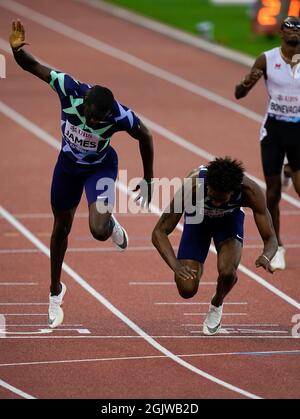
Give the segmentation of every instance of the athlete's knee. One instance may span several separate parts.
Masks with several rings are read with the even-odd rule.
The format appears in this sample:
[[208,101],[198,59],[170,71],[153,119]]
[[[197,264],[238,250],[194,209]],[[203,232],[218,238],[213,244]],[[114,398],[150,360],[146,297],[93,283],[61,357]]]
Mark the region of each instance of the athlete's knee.
[[198,290],[198,283],[192,282],[193,281],[188,281],[182,282],[182,281],[175,278],[178,290],[180,296],[185,299],[189,299],[195,296]]
[[219,281],[220,281],[224,284],[226,284],[231,285],[236,283],[238,278],[237,277],[237,272],[235,268],[233,267],[223,267],[219,269]]
[[107,241],[109,238],[111,234],[110,235],[109,225],[105,225],[99,224],[101,225],[91,225],[90,228],[91,233],[94,239],[95,239],[98,241]]
[[180,296],[185,299],[189,299],[195,296],[198,290],[198,288],[184,288],[178,287],[178,291]]

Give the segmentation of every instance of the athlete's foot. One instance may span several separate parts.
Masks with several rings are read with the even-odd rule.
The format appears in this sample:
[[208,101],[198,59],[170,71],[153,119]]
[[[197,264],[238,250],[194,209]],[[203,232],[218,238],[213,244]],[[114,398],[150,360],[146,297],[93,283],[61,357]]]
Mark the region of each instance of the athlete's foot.
[[112,235],[112,240],[116,247],[119,251],[124,251],[127,249],[129,240],[128,241],[128,236],[126,231],[119,223],[116,218],[112,214],[112,220],[114,224]]
[[211,336],[218,334],[221,328],[221,323],[223,311],[223,304],[219,307],[215,307],[214,305],[210,304],[208,313],[206,318],[203,324],[203,331],[204,335]]
[[286,252],[283,246],[279,246],[277,252],[271,262],[270,265],[273,272],[277,270],[285,270],[286,268],[285,254]]
[[61,291],[59,295],[49,296],[49,301],[48,320],[48,324],[50,328],[55,328],[62,324],[64,318],[64,314],[62,309],[61,306],[63,302],[63,298],[66,292],[66,287],[62,282],[61,285]]

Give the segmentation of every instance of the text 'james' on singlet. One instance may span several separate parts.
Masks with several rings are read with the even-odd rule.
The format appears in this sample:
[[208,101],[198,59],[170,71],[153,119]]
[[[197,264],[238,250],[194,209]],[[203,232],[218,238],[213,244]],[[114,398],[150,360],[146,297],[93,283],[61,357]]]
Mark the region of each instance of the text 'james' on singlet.
[[67,74],[51,70],[50,85],[58,95],[61,103],[61,111],[62,152],[72,160],[83,165],[88,165],[99,164],[104,159],[113,134],[120,131],[130,131],[136,129],[140,124],[139,118],[129,109],[115,100],[112,111],[105,121],[100,123],[97,129],[93,129],[86,125],[86,121],[83,109],[84,98],[87,92],[92,86],[78,81]]

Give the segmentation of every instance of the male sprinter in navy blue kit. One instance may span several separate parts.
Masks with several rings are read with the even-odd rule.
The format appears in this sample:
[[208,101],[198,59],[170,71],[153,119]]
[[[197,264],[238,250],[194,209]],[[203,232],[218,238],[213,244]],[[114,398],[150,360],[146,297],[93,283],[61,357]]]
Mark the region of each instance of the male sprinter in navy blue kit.
[[75,213],[84,189],[87,197],[89,208],[89,223],[91,232],[94,238],[100,241],[105,241],[111,237],[117,248],[122,251],[126,249],[128,245],[127,233],[112,214],[115,196],[114,184],[118,173],[118,160],[116,152],[110,145],[110,140],[113,134],[119,131],[125,131],[132,137],[138,140],[144,169],[144,179],[137,187],[135,191],[139,193],[137,200],[142,200],[143,205],[151,201],[152,189],[151,185],[153,176],[153,143],[151,134],[147,128],[131,110],[117,102],[109,89],[101,86],[92,86],[79,82],[67,74],[53,70],[40,64],[36,59],[24,51],[25,39],[25,31],[21,22],[18,20],[13,22],[10,42],[16,62],[26,71],[31,73],[50,85],[59,97],[62,109],[61,119],[62,141],[62,147],[54,171],[51,192],[51,201],[54,217],[54,223],[51,241],[51,280],[48,322],[51,329],[59,326],[63,320],[63,313],[61,306],[66,289],[65,285],[60,281],[63,260],[67,249],[68,239]]
[[[244,175],[244,170],[240,162],[227,158],[223,159],[219,158],[212,162],[207,166],[202,166],[191,173],[184,185],[175,195],[174,199],[161,217],[153,232],[152,241],[162,257],[175,274],[175,280],[180,295],[186,299],[194,296],[197,292],[205,261],[207,257],[212,238],[217,249],[218,259],[217,265],[219,274],[216,293],[211,302],[208,313],[203,325],[203,334],[208,335],[214,335],[220,331],[224,300],[237,282],[237,269],[241,259],[244,234],[244,213],[241,207],[248,207],[252,209],[256,224],[264,243],[263,254],[256,260],[256,266],[271,272],[270,262],[277,250],[278,244],[270,215],[268,211],[264,194],[258,185]],[[177,258],[168,237],[172,233],[182,217],[185,211],[185,220],[184,229]],[[185,198],[189,193],[192,197],[192,201],[197,214],[202,214],[203,218],[192,224],[186,206]],[[198,194],[202,187],[202,195]]]

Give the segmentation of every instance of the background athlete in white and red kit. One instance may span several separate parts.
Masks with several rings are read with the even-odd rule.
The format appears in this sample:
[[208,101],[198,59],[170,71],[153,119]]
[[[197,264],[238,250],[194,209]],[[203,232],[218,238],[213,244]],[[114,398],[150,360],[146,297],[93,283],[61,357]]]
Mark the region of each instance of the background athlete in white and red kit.
[[282,183],[281,174],[285,157],[289,164],[294,187],[300,197],[300,58],[300,19],[296,17],[288,17],[283,21],[280,32],[282,40],[281,46],[266,52],[258,57],[251,71],[240,84],[236,86],[235,94],[237,99],[245,97],[263,75],[264,76],[267,90],[270,98],[267,113],[261,131],[261,148],[263,168],[267,187],[267,200],[268,208],[271,214],[279,245],[278,251],[271,264],[273,270],[286,268],[285,251],[280,234],[280,212],[279,205],[281,197]]

